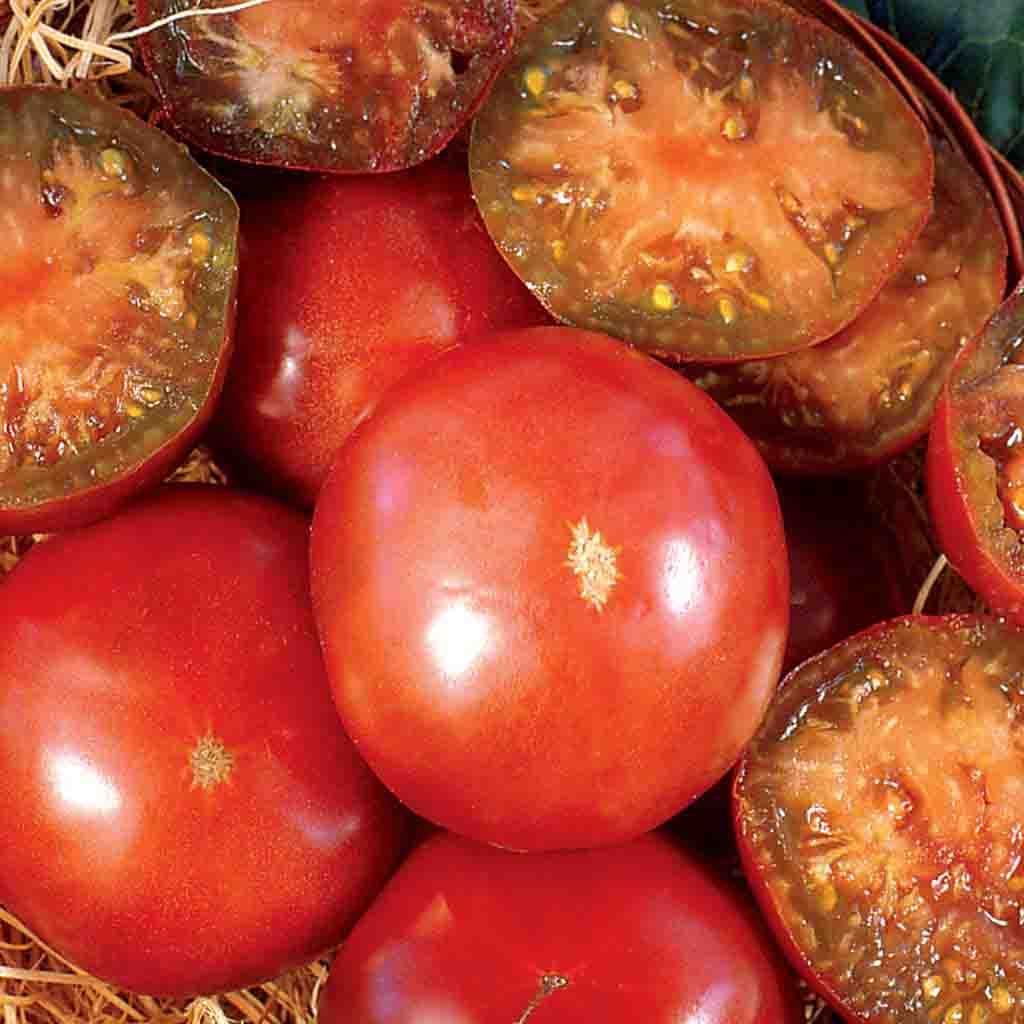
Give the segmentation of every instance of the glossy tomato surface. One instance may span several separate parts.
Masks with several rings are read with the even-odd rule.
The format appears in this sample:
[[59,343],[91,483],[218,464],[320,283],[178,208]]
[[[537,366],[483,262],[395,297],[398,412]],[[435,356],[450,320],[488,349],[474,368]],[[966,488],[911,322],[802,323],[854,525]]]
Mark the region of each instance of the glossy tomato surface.
[[99,519],[143,489],[158,483],[184,458],[206,426],[221,388],[230,352],[237,265],[238,210],[232,197],[171,139],[116,105],[66,90],[20,86],[0,90],[0,213],[7,242],[0,253],[0,534],[50,532]]
[[952,565],[991,608],[1024,624],[1024,390],[1024,352],[1020,349],[1024,328],[1024,288],[1018,287],[971,345],[962,352],[952,370],[949,384],[939,401],[929,437],[926,476],[929,508],[940,546]]
[[0,587],[0,619],[5,623],[0,668],[0,901],[59,952],[95,975],[136,992],[182,996],[246,986],[305,962],[339,941],[385,880],[403,849],[407,816],[369,772],[338,725],[319,653],[308,596],[306,522],[299,514],[269,501],[206,486],[163,490],[113,518],[36,546]]
[[847,40],[774,0],[572,0],[554,9],[523,39],[474,122],[471,155],[474,190],[489,230],[511,265],[561,321],[627,339],[643,348],[677,360],[733,361],[795,351],[831,336],[862,311],[903,257],[929,215],[934,164],[924,127],[888,79]]
[[786,633],[788,573],[777,496],[760,456],[724,413],[696,388],[655,361],[603,336],[554,326],[504,334],[448,352],[392,390],[340,451],[316,506],[311,563],[314,603],[334,694],[349,732],[377,774],[415,811],[456,832],[518,849],[583,847],[625,840],[667,819],[723,775],[753,733],[777,680]]
[[733,365],[686,369],[687,374],[726,408],[756,444],[770,466],[777,472],[822,475],[846,473],[874,465],[909,447],[927,433],[938,400],[957,354],[981,329],[1001,303],[1006,283],[1007,244],[993,201],[980,177],[948,142],[935,141],[936,172],[933,214],[897,272],[889,278],[871,304],[845,329],[821,344],[769,360],[751,360]]
[[[437,153],[472,115],[511,49],[516,25],[515,0],[446,0],[442,4],[420,0],[276,0],[237,11],[181,19],[143,35],[141,49],[160,96],[164,116],[177,133],[209,152],[252,163],[333,172],[384,172],[410,167]],[[145,24],[183,10],[172,0],[140,0],[139,21]],[[222,3],[208,0],[197,7],[224,7]]]
[[571,1024],[618,1024],[632,1020],[652,1024],[796,1024],[804,1018],[793,979],[747,899],[664,835],[653,834],[616,847],[599,850],[521,855],[474,844],[442,833],[413,853],[358,925],[333,964],[318,1014],[322,1024],[422,1024],[427,1021],[481,1024],[551,1020]]
[[745,870],[766,914],[804,977],[851,1022],[898,1024],[1017,1021],[1024,1003],[1024,967],[1020,954],[1021,919],[1024,914],[1024,793],[1020,770],[1024,689],[1024,632],[1001,621],[975,616],[898,618],[859,634],[805,663],[787,677],[739,767],[735,790],[737,833]]
[[249,477],[296,502],[311,507],[336,449],[388,388],[403,375],[467,337],[493,329],[537,325],[550,321],[547,314],[498,255],[477,214],[463,162],[443,158],[404,173],[356,178],[306,178],[276,182],[273,190],[242,200],[242,259],[236,351],[214,425],[217,447]]

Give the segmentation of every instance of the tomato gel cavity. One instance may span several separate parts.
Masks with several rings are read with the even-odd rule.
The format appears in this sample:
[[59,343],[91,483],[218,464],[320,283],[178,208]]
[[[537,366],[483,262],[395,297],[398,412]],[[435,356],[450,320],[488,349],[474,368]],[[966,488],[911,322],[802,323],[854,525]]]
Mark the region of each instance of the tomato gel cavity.
[[925,129],[889,81],[846,40],[771,0],[571,0],[539,24],[516,52],[474,123],[471,158],[474,189],[488,228],[511,265],[555,315],[566,322],[618,336],[666,357],[720,361],[765,356],[802,348],[837,332],[869,302],[922,228],[930,208],[932,160]]
[[778,499],[764,463],[737,427],[700,391],[669,368],[607,337],[562,327],[542,327],[474,339],[399,382],[340,449],[316,504],[311,544],[311,587],[331,683],[346,727],[377,775],[413,810],[454,832],[520,850],[593,846],[625,840],[662,823],[724,775],[754,732],[778,680],[788,617],[788,569]]
[[0,263],[0,532],[46,532],[98,518],[142,487],[159,481],[183,457],[204,427],[223,379],[233,318],[238,216],[233,199],[168,137],[115,106],[66,91],[41,88],[0,89],[0,217],[6,241]]
[[1024,633],[1010,625],[977,616],[897,619],[860,634],[809,661],[787,677],[739,768],[734,795],[738,834],[745,870],[765,910],[805,978],[849,1020],[874,1024],[969,1024],[1019,1020],[1024,1003],[1024,961],[1021,954],[1021,921],[1024,917],[1024,787],[1021,774],[1021,722],[1024,711]]
[[[191,17],[147,34],[141,41],[144,58],[157,84],[166,118],[178,133],[207,151],[249,162],[333,172],[391,171],[417,164],[438,152],[472,115],[509,52],[515,32],[515,0],[274,0],[235,13]],[[140,0],[139,19],[146,23],[196,6],[181,0]],[[221,0],[204,0],[200,7],[225,7]]]
[[909,447],[927,432],[939,396],[959,352],[977,334],[999,306],[1005,288],[1007,246],[995,206],[983,182],[961,154],[944,141],[937,141],[934,212],[904,261],[866,310],[838,335],[814,347],[769,360],[747,361],[733,365],[686,369],[687,375],[719,402],[754,441],[770,466],[778,472],[825,475],[852,471],[873,465]]

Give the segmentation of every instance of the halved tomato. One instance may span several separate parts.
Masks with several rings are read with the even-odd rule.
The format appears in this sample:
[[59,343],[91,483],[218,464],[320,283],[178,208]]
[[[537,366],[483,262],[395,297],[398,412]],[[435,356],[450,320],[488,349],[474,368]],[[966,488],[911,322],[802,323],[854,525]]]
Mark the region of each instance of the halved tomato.
[[234,311],[238,216],[234,200],[171,139],[118,107],[68,91],[28,87],[0,90],[0,216],[6,243],[0,254],[0,533],[48,532],[99,518],[137,491],[162,479],[194,444],[210,415],[225,373]]
[[805,978],[851,1022],[870,1024],[980,1024],[1019,1020],[1024,1006],[1024,961],[1021,938],[1024,903],[1024,790],[1020,768],[1024,718],[1024,632],[996,620],[975,616],[900,618],[861,633],[804,664],[787,677],[738,770],[734,794],[738,839],[746,873],[773,927]]
[[961,154],[945,141],[936,141],[935,211],[897,273],[889,279],[871,305],[850,325],[833,338],[811,348],[772,359],[706,368],[687,368],[687,374],[722,405],[754,441],[770,466],[780,472],[826,474],[847,472],[873,465],[910,446],[927,432],[936,403],[957,353],[977,334],[998,307],[1005,289],[1007,246],[995,206],[983,182]]
[[[321,0],[274,0],[235,13],[190,17],[145,35],[141,40],[144,59],[156,83],[165,117],[179,135],[210,152],[248,162],[336,172],[388,171],[411,166],[437,153],[472,116],[511,48],[516,27],[515,0]],[[147,22],[187,10],[221,6],[214,0],[195,5],[184,0],[139,0],[139,18]]]
[[618,336],[669,358],[723,361],[771,355],[806,347],[835,333],[865,307],[903,256],[929,215],[933,165],[925,128],[891,83],[851,44],[822,25],[770,0],[572,0],[539,23],[502,75],[474,124],[471,158],[474,189],[489,229],[508,261],[555,315],[567,322]]
[[956,570],[993,609],[1024,624],[1024,349],[1024,284],[1015,291],[955,363],[947,387],[939,401],[930,433],[926,469],[928,503],[939,545]]

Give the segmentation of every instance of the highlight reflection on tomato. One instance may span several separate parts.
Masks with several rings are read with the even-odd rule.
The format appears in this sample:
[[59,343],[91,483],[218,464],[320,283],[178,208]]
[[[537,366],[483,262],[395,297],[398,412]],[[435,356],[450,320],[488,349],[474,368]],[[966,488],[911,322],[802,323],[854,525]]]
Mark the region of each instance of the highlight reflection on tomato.
[[711,400],[674,372],[606,337],[564,328],[537,328],[474,341],[444,355],[394,388],[342,449],[316,505],[311,562],[314,602],[334,694],[350,734],[381,779],[417,813],[471,837],[525,850],[577,847],[622,841],[666,820],[725,773],[753,732],[778,678],[787,625],[788,571],[778,503],[770,477],[752,445]]

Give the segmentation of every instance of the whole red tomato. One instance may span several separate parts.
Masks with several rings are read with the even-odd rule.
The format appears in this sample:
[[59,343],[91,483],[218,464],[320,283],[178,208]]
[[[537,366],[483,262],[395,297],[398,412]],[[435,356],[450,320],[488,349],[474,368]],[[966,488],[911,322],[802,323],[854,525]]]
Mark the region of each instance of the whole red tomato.
[[485,232],[471,197],[466,169],[460,162],[446,158],[405,173],[352,179],[316,178],[280,180],[272,193],[242,199],[243,263],[240,280],[238,344],[214,427],[219,448],[261,484],[311,508],[336,449],[388,388],[403,375],[468,336],[493,329],[548,323],[547,314],[502,260]]
[[312,958],[338,942],[387,877],[403,849],[407,817],[366,768],[339,726],[324,675],[309,607],[305,519],[285,507],[217,487],[168,490],[106,522],[37,545],[0,587],[4,639],[0,656],[0,900],[59,952],[92,973],[133,991],[181,996],[249,985]]
[[521,850],[579,847],[623,841],[663,822],[721,777],[749,740],[777,682],[787,625],[788,572],[778,501],[762,459],[737,427],[698,389],[659,363],[601,335],[553,326],[503,334],[454,349],[396,387],[342,448],[315,509],[311,563],[314,603],[335,697],[350,734],[380,778],[413,809],[445,828]]
[[522,855],[474,844],[448,834],[438,834],[412,854],[354,930],[333,965],[318,1015],[322,1024],[420,1024],[427,1021],[524,1024],[532,1017],[566,1024],[623,1024],[796,1024],[803,1019],[793,979],[747,899],[668,838],[655,834],[607,849]]

